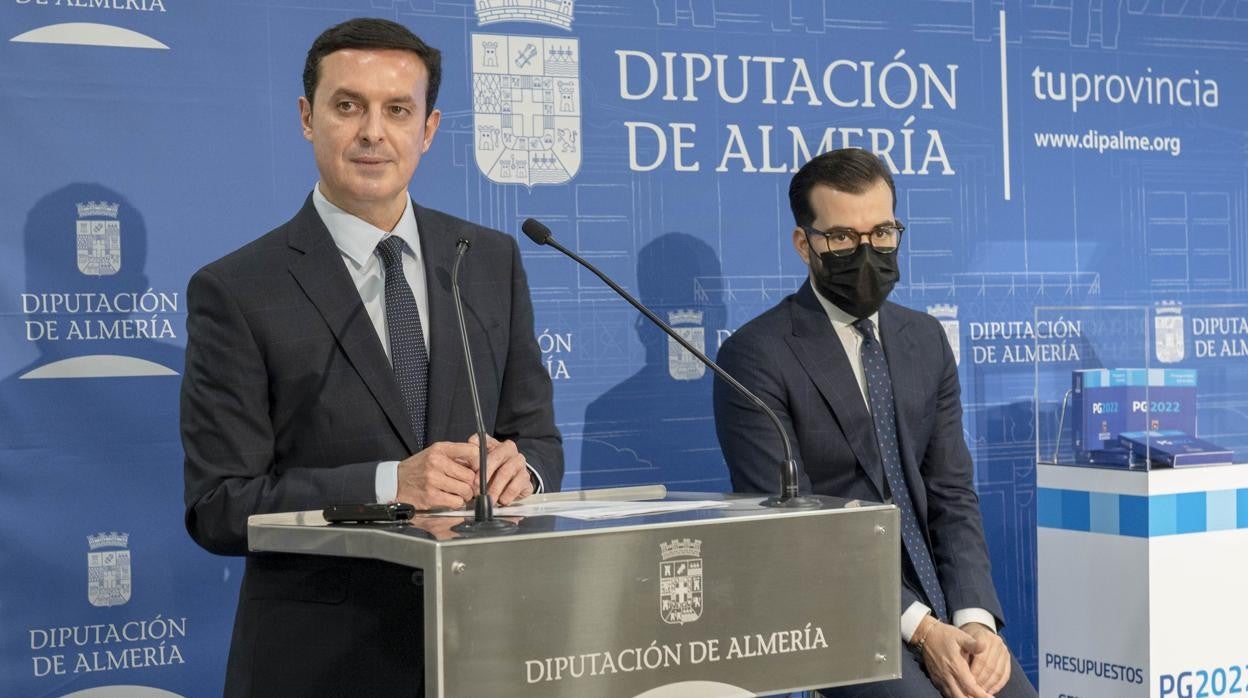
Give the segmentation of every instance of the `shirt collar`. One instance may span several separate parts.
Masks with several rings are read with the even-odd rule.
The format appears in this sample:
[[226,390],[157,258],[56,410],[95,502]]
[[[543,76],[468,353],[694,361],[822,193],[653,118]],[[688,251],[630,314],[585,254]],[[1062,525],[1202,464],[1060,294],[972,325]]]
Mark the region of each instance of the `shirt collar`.
[[[834,304],[820,293],[814,282],[813,277],[808,280],[816,297],[835,329],[839,332],[850,328],[857,319]],[[878,311],[869,317],[875,328],[878,337],[879,320]]]
[[419,233],[411,201],[407,198],[405,208],[393,231],[385,231],[340,208],[328,200],[321,191],[318,182],[313,193],[313,202],[316,209],[339,250],[359,268],[366,266],[373,259],[376,246],[388,235],[396,235],[403,239],[410,253],[419,263],[421,259]]

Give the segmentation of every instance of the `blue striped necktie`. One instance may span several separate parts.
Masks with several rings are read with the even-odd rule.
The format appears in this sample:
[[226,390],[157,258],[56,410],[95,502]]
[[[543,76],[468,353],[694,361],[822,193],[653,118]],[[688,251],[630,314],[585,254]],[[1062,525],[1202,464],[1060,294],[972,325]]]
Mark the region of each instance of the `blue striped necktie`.
[[398,236],[388,235],[377,246],[375,251],[383,263],[385,272],[385,313],[391,361],[411,428],[416,436],[416,451],[423,450],[425,443],[429,362],[423,335],[421,318],[412,290],[403,274],[402,253],[406,243]]
[[887,484],[891,492],[893,501],[900,513],[902,542],[920,581],[923,590],[937,618],[943,621],[948,620],[945,598],[938,581],[933,560],[919,527],[914,505],[901,463],[896,427],[895,408],[887,362],[881,347],[875,336],[873,322],[868,318],[862,318],[852,324],[862,334],[861,356],[878,446]]

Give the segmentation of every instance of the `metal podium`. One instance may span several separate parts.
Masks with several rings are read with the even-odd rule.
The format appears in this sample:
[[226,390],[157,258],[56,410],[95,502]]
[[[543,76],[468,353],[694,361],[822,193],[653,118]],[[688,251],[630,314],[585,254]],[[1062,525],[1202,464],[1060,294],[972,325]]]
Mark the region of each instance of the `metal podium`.
[[895,507],[830,499],[818,510],[779,510],[760,507],[761,497],[714,494],[669,493],[666,501],[719,500],[720,507],[585,522],[556,514],[520,519],[517,533],[503,536],[464,539],[450,529],[463,519],[441,516],[419,516],[408,525],[328,525],[318,512],[259,515],[249,519],[249,548],[254,552],[284,552],[378,559],[422,570],[425,614],[425,681],[427,696],[681,696],[685,698],[747,696],[894,678],[900,675],[898,514]]

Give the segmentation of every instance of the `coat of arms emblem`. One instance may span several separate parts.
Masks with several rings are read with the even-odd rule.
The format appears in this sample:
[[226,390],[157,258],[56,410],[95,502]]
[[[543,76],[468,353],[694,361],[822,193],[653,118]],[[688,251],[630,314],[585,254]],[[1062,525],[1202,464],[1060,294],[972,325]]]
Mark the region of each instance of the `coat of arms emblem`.
[[131,555],[128,549],[128,534],[111,532],[88,536],[88,599],[93,606],[103,607],[118,606],[127,603],[131,597]]
[[[672,379],[684,381],[697,380],[705,374],[706,368],[704,364],[675,340],[668,337],[668,372]],[[668,313],[668,322],[678,334],[701,351],[705,353],[705,329],[703,325],[703,312],[695,310],[677,310]]]
[[1185,356],[1185,335],[1181,304],[1177,301],[1160,301],[1155,307],[1154,327],[1155,349],[1157,360],[1161,363],[1175,363],[1183,360]]
[[700,557],[702,542],[696,539],[675,539],[667,543],[660,543],[660,616],[665,623],[681,625],[699,620],[703,609],[703,561]]
[[530,187],[539,184],[558,184],[569,181],[579,170],[581,163],[581,136],[579,62],[579,42],[576,38],[472,34],[474,137],[475,159],[480,170],[489,180],[501,184],[520,184]]
[[957,305],[941,304],[926,307],[928,314],[939,320],[951,347],[955,360],[955,364],[960,365],[960,324],[957,318],[958,310]]
[[121,269],[121,231],[118,216],[119,204],[93,201],[77,204],[78,219],[76,229],[76,253],[78,270],[83,274],[100,276],[116,274]]

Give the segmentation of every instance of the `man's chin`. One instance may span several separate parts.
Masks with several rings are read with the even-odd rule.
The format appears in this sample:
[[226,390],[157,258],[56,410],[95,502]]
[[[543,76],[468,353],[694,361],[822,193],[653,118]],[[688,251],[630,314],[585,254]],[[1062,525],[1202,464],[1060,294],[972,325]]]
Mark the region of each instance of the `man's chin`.
[[343,192],[347,198],[364,203],[384,203],[400,197],[405,189],[389,178],[375,177],[377,178],[361,177],[354,180]]
[[350,186],[332,192],[322,189],[322,192],[330,202],[347,212],[356,215],[366,209],[372,209],[380,206],[395,205],[401,201],[405,201],[407,194],[405,187],[396,187],[393,183],[385,184],[380,182],[363,180],[352,182]]

